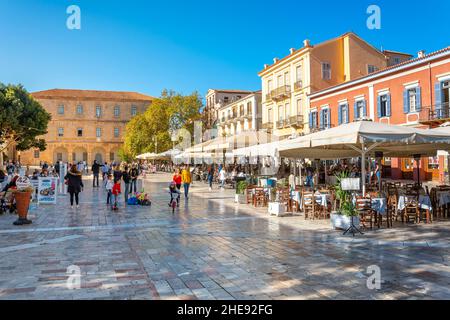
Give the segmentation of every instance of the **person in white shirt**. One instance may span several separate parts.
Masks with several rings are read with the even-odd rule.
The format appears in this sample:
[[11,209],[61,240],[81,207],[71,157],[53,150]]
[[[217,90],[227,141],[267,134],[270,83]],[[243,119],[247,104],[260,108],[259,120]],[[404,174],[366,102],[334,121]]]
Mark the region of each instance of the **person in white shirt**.
[[225,187],[226,175],[226,171],[225,167],[222,167],[222,168],[219,173],[219,179],[221,184],[221,188],[224,188]]
[[107,180],[106,182],[107,200],[107,205],[109,205],[112,200],[112,191],[114,184],[113,175],[109,175]]

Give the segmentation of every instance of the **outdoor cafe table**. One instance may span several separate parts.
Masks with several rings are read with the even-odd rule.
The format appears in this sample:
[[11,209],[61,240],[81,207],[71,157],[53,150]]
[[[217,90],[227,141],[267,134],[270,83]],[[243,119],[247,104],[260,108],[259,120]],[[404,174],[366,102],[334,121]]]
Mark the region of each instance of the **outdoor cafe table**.
[[[426,210],[427,214],[427,223],[429,223],[430,212],[432,212],[432,205],[431,200],[429,196],[425,194],[420,194],[418,204],[419,204],[419,208],[423,210]],[[398,210],[401,211],[405,209],[406,205],[406,198],[412,196],[400,195],[399,194],[398,203]]]
[[[317,203],[322,206],[326,207],[330,201],[331,195],[328,193],[322,193],[316,192],[315,195],[316,203]],[[303,201],[301,201],[301,191],[293,191],[291,194],[291,198],[296,201],[298,201],[300,209],[303,209]]]
[[441,191],[437,190],[436,193],[437,203],[439,207],[445,206],[449,204],[450,204],[450,191],[448,190],[443,190]]
[[387,199],[382,197],[378,198],[372,198],[371,201],[371,206],[373,210],[382,215],[385,215],[387,211]]

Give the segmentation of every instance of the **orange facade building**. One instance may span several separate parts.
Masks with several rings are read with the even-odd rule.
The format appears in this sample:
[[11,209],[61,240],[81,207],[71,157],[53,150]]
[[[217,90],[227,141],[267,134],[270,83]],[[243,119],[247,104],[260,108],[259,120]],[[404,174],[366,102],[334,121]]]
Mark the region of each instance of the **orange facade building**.
[[126,125],[135,115],[145,112],[155,98],[139,93],[131,92],[82,90],[54,89],[32,93],[32,96],[51,114],[52,118],[48,125],[48,133],[42,137],[47,143],[46,151],[33,150],[22,151],[18,157],[23,164],[30,165],[38,165],[42,162],[53,163],[59,161],[75,163],[81,161],[85,161],[90,164],[95,160],[102,162],[120,161],[119,151],[123,144],[124,140]]
[[[450,47],[427,55],[420,51],[417,58],[408,60],[394,66],[377,71],[367,76],[319,91],[309,95],[309,124],[313,131],[322,130],[345,123],[361,119],[369,119],[395,125],[401,125],[422,128],[432,128],[444,123],[450,121]],[[445,152],[439,152],[436,158],[423,158],[420,162],[420,174],[422,180],[433,180],[443,182],[448,172]],[[384,159],[384,175],[396,179],[413,179],[417,175],[413,159]]]

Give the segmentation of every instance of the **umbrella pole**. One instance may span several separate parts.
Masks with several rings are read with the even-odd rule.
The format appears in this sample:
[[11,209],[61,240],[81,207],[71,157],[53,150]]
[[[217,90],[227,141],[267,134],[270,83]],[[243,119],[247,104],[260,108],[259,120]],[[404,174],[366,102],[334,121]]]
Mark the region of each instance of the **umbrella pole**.
[[362,189],[363,197],[365,197],[366,193],[366,175],[365,160],[365,156],[366,154],[364,142],[362,144],[362,148],[361,155],[362,157],[361,162],[361,166],[362,184]]

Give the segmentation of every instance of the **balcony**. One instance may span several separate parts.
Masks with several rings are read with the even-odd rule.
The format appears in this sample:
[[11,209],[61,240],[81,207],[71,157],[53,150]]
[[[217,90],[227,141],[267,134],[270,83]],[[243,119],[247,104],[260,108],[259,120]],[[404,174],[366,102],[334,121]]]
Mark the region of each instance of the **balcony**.
[[303,117],[302,115],[296,115],[298,116],[293,116],[289,118],[288,123],[289,126],[296,128],[302,128],[304,126]]
[[303,88],[303,82],[304,81],[300,80],[294,83],[294,89],[295,91],[300,90]]
[[264,123],[261,125],[261,129],[263,130],[267,130],[267,132],[271,132],[273,129],[273,123],[271,122],[266,122],[268,123]]
[[450,103],[446,102],[439,105],[438,106],[434,105],[430,107],[423,107],[420,113],[420,117],[419,122],[422,124],[433,126],[437,126],[450,121]]
[[244,120],[245,119],[251,119],[252,117],[252,112],[250,112],[243,115]]
[[286,122],[284,120],[280,120],[278,121],[277,122],[277,129],[283,129],[285,126]]
[[286,86],[282,86],[275,89],[270,92],[270,100],[269,98],[268,100],[266,95],[266,100],[281,101],[290,97],[291,95],[291,86],[289,85],[284,85]]

